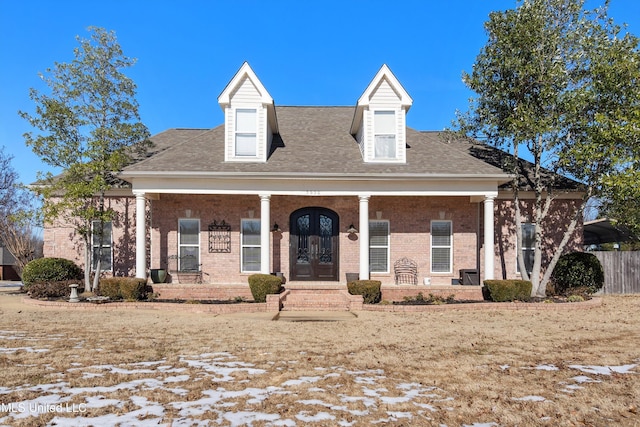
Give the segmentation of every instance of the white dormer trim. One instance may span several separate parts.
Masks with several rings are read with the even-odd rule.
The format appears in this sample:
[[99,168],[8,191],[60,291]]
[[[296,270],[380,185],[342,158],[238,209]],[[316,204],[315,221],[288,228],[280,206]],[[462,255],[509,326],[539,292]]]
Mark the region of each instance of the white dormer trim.
[[[413,101],[406,91],[385,63],[377,73],[357,102],[356,108],[351,128],[351,133],[356,136],[365,162],[402,163],[406,163],[406,113],[411,106]],[[395,137],[395,150],[388,146],[381,149],[379,144],[386,145]],[[376,114],[380,119],[385,120],[384,130],[381,131],[380,123],[376,124]],[[393,112],[394,129],[389,130],[389,115]],[[376,139],[378,143],[378,150],[376,150]]]
[[[273,99],[256,75],[247,62],[245,62],[224,89],[218,98],[218,102],[225,115],[225,161],[258,162],[266,162],[271,146],[273,135],[278,133],[278,127]],[[244,125],[236,119],[241,116],[245,118],[248,111],[255,111],[255,126],[250,126],[250,133],[246,132],[246,119]],[[255,133],[255,150],[247,150],[255,153],[255,155],[247,155],[246,144],[251,133]]]

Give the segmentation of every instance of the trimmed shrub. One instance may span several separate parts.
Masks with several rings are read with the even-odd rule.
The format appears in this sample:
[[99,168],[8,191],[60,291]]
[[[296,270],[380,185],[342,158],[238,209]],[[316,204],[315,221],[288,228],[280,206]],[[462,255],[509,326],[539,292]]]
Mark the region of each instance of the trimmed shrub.
[[381,281],[375,280],[357,280],[348,283],[347,286],[349,293],[353,295],[362,295],[365,304],[374,304],[380,302],[381,298]]
[[485,280],[484,282],[483,295],[486,300],[497,302],[518,301],[527,301],[530,299],[532,290],[532,284],[530,281],[518,280]]
[[604,274],[602,266],[599,260],[594,254],[583,252],[575,252],[560,256],[551,276],[556,292],[562,294],[571,294],[575,288],[586,288],[588,293],[592,294],[601,289],[604,283]]
[[102,296],[108,297],[113,300],[118,300],[122,298],[122,295],[120,289],[120,285],[119,278],[104,278],[99,281],[98,294]]
[[141,300],[146,298],[146,280],[138,278],[128,278],[122,282],[120,288],[123,299],[128,301]]
[[105,278],[100,280],[98,289],[101,296],[107,296],[112,300],[123,299],[129,301],[141,300],[146,298],[146,279],[123,277],[114,277],[112,278]]
[[57,281],[35,282],[30,285],[28,292],[29,296],[34,299],[63,298],[69,298],[71,293],[70,284],[79,284],[78,292],[83,292],[83,285],[77,280],[65,280],[63,281]]
[[62,258],[39,258],[29,262],[24,268],[22,274],[22,281],[26,290],[35,282],[56,282],[68,280],[83,280],[83,273],[82,269],[70,260]]
[[266,302],[266,294],[279,294],[282,290],[282,281],[280,277],[267,274],[254,274],[248,277],[249,286],[255,302]]

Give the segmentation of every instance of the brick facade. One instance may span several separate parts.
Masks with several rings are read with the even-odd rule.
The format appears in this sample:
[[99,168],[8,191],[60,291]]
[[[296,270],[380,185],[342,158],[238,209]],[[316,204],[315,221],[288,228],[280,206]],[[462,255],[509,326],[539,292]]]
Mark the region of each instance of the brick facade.
[[[451,280],[458,277],[458,270],[462,268],[476,268],[476,258],[478,219],[478,204],[469,202],[469,197],[416,198],[396,197],[372,197],[370,201],[370,218],[388,220],[390,224],[390,271],[386,273],[373,273],[371,277],[386,284],[394,283],[392,263],[403,256],[418,262],[419,283],[426,277],[431,278],[433,284],[451,284]],[[177,221],[189,215],[200,220],[201,231],[200,250],[202,269],[205,274],[204,281],[211,283],[246,283],[250,273],[240,273],[240,219],[259,217],[260,201],[257,196],[185,195],[162,195],[160,199],[151,201],[151,268],[166,267],[166,255],[177,253]],[[339,218],[339,281],[345,280],[346,272],[359,272],[359,241],[349,236],[346,230],[353,223],[358,229],[358,197],[312,197],[272,196],[271,201],[271,222],[279,225],[281,232],[271,233],[271,272],[282,272],[285,278],[289,278],[289,223],[291,213],[301,208],[312,206],[327,208],[337,213]],[[430,220],[451,220],[453,229],[453,269],[451,273],[430,273]],[[215,221],[224,221],[231,226],[231,253],[207,253],[207,225]]]
[[[135,204],[135,197],[107,197],[105,201],[106,207],[114,210],[115,214],[112,223],[113,269],[112,274],[116,276],[133,276],[135,272],[135,247],[136,243]],[[67,222],[62,217],[56,221],[44,227],[43,238],[43,252],[45,257],[60,257],[69,259],[84,268],[85,245],[81,236],[76,232],[75,227]]]
[[[500,200],[496,203],[495,252],[496,256],[495,269],[495,279],[510,278],[519,278],[516,265],[517,261],[517,242],[515,232],[515,215],[514,202],[510,200]],[[542,223],[543,234],[542,250],[542,274],[544,274],[544,266],[548,264],[556,248],[561,241],[581,201],[573,198],[568,200],[555,200],[549,213]],[[579,221],[574,232],[565,248],[564,253],[582,251],[583,234],[582,221]],[[533,214],[533,200],[523,200],[520,209],[523,223],[531,223],[535,222]]]
[[[469,197],[391,197],[373,196],[369,202],[370,219],[388,220],[390,225],[390,244],[389,273],[371,273],[371,279],[380,280],[385,286],[394,285],[393,263],[404,256],[417,262],[418,269],[418,284],[422,285],[426,277],[433,286],[448,286],[459,277],[459,269],[483,269],[482,203],[472,203]],[[178,253],[178,219],[187,217],[200,219],[200,256],[204,284],[247,284],[248,273],[240,272],[240,228],[242,219],[260,217],[260,198],[255,195],[207,195],[161,194],[159,198],[147,201],[149,235],[148,268],[170,268],[168,257]],[[276,196],[271,197],[270,208],[271,224],[278,223],[281,232],[271,232],[271,272],[281,272],[287,280],[290,272],[289,262],[290,214],[298,209],[306,207],[321,207],[335,211],[339,219],[339,282],[345,282],[346,273],[359,271],[359,240],[345,232],[351,223],[360,231],[358,197],[292,196]],[[114,275],[133,275],[135,271],[135,197],[110,198],[109,203],[118,213],[113,223],[113,243]],[[515,233],[512,204],[510,200],[497,200],[495,208],[496,217],[495,278],[516,278]],[[63,224],[54,224],[44,229],[44,256],[57,256],[71,259],[80,265],[83,265],[83,244],[72,228]],[[451,220],[453,235],[453,264],[451,273],[431,273],[430,230],[431,220]],[[208,223],[225,221],[231,228],[231,251],[227,253],[208,253]],[[547,230],[559,230],[545,241],[547,253],[558,243],[569,219],[563,214],[578,201],[562,200],[557,202],[557,217],[552,216],[553,226],[544,224]],[[582,230],[580,223],[567,250],[580,250]]]

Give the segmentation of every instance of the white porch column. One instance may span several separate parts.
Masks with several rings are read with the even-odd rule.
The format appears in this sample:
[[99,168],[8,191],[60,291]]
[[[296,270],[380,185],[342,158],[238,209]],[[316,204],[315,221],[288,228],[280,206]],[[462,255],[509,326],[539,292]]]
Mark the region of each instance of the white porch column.
[[360,253],[359,260],[360,258],[359,280],[369,280],[370,277],[369,272],[370,267],[369,254],[369,203],[370,195],[359,195],[359,219],[360,237],[359,235],[360,243]]
[[260,232],[261,262],[260,272],[264,274],[270,274],[270,198],[270,194],[260,194],[261,207],[260,226],[261,234]]
[[134,192],[136,199],[136,278],[140,278],[142,279],[146,278],[146,202],[145,193],[141,192]]
[[494,202],[495,196],[487,195],[484,201],[484,276],[484,280],[490,280],[494,279],[495,240],[494,235],[495,235],[494,226]]

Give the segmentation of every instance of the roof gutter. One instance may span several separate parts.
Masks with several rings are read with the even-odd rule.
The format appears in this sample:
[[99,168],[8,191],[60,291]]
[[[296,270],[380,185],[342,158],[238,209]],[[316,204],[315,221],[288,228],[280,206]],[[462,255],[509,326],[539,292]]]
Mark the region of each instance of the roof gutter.
[[423,180],[427,181],[440,180],[472,180],[508,182],[514,178],[508,174],[454,174],[444,173],[422,174],[398,173],[373,174],[351,173],[314,173],[288,172],[269,173],[261,172],[209,172],[175,171],[171,172],[161,171],[132,171],[120,173],[118,177],[125,180],[140,178],[179,179],[206,179],[271,180],[289,179],[304,180],[341,180],[348,181],[359,180],[374,181]]

